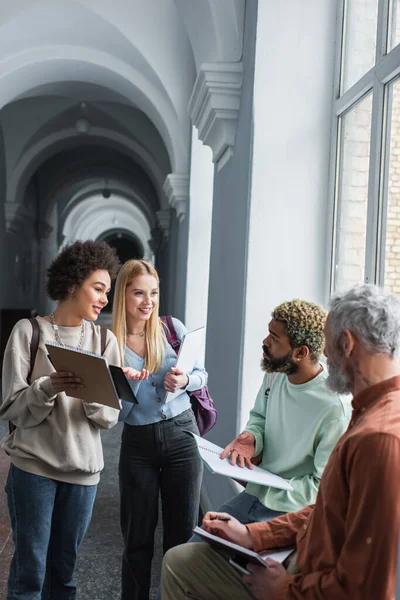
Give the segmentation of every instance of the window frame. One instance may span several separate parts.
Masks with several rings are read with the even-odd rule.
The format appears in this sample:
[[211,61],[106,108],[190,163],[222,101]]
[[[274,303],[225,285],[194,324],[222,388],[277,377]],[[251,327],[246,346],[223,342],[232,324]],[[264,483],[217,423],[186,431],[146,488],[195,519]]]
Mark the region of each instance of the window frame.
[[368,93],[372,93],[372,107],[369,164],[367,210],[366,246],[364,272],[364,282],[383,285],[385,256],[386,212],[388,200],[388,177],[390,140],[390,130],[388,126],[390,115],[390,86],[400,75],[400,43],[387,54],[391,4],[390,0],[379,0],[378,9],[375,65],[344,93],[340,95],[343,71],[346,25],[346,9],[349,0],[338,0],[333,101],[331,140],[331,165],[329,177],[329,254],[330,259],[329,278],[327,285],[328,297],[335,291],[336,273],[336,262],[340,240],[338,228],[340,216],[341,139],[342,117]]

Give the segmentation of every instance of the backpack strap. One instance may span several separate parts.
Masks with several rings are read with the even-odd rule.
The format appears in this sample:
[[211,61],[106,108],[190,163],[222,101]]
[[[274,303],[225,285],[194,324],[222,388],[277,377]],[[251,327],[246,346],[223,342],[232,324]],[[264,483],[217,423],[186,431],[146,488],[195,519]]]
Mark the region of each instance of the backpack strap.
[[105,351],[107,338],[107,328],[101,326],[101,355],[102,357]]
[[177,336],[172,317],[171,315],[167,316],[161,317],[161,320],[164,326],[166,333],[168,342],[172,347],[177,354],[180,348],[180,342]]
[[28,376],[28,382],[30,382],[34,367],[36,359],[39,344],[40,336],[40,330],[38,322],[36,318],[30,318],[29,320],[32,326],[32,335],[30,345],[30,370]]
[[[40,330],[39,325],[36,318],[30,318],[29,320],[31,324],[32,328],[32,335],[30,343],[30,367],[27,380],[29,384],[31,379],[36,359],[39,344],[40,336]],[[10,434],[17,428],[10,420],[9,425],[9,432]]]

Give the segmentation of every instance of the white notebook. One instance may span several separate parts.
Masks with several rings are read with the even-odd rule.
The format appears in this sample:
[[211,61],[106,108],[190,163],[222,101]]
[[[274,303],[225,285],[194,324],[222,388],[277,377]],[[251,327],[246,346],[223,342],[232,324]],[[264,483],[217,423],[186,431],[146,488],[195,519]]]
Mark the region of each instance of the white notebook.
[[[188,332],[184,337],[181,343],[175,366],[183,371],[188,375],[192,372],[197,361],[203,359],[205,350],[205,336],[206,328],[203,327],[198,329]],[[166,392],[165,398],[165,402],[168,402],[182,393],[183,389],[179,389],[175,392]]]
[[269,567],[265,560],[267,557],[281,563],[296,549],[292,547],[281,550],[274,550],[258,553],[238,545],[207,532],[203,529],[199,527],[194,527],[193,532],[212,545],[231,552],[234,555],[238,555],[250,562],[260,564],[265,567]]
[[229,456],[221,461],[220,456],[224,449],[203,438],[191,433],[195,439],[201,457],[211,472],[230,477],[237,480],[292,491],[293,488],[288,481],[281,477],[254,465],[252,470],[247,467],[241,467],[237,465],[231,465]]

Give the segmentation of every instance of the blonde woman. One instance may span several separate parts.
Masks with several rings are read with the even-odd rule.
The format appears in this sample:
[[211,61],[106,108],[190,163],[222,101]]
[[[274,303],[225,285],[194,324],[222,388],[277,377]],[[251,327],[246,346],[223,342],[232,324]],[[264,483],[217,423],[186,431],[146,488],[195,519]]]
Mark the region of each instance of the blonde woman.
[[[161,494],[164,535],[163,552],[188,540],[197,522],[202,471],[202,464],[193,438],[187,432],[199,433],[187,392],[199,389],[207,383],[207,374],[199,362],[189,376],[174,367],[177,355],[168,342],[159,315],[159,280],[157,272],[152,265],[142,260],[130,260],[121,267],[116,283],[113,314],[113,330],[119,343],[125,366],[137,369],[140,380],[131,384],[139,404],[124,404],[119,419],[124,421],[119,467],[119,476],[121,501],[121,527],[125,545],[122,568],[122,600],[149,600],[151,567],[154,545],[154,532],[157,524],[159,492]],[[174,317],[174,324],[179,340],[186,334],[186,327]],[[164,399],[166,391],[174,392],[178,390],[182,392],[166,405]]]

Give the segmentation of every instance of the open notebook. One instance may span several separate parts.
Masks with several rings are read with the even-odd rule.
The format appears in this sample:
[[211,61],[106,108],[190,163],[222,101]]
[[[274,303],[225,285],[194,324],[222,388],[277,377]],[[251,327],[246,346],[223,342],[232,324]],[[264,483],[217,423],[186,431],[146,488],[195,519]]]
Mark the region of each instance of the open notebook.
[[89,403],[97,403],[114,408],[120,409],[120,399],[132,403],[138,403],[128,381],[120,367],[109,365],[106,357],[87,351],[67,346],[61,346],[54,342],[45,343],[48,353],[48,357],[57,372],[70,372],[82,380],[84,387],[76,389],[73,396]]
[[204,462],[211,472],[229,477],[241,481],[249,482],[265,486],[269,486],[290,491],[294,490],[289,482],[283,478],[270,472],[255,466],[251,469],[230,464],[229,456],[221,461],[220,456],[224,449],[203,438],[191,433],[195,439],[200,455]]
[[193,532],[212,545],[224,550],[228,552],[232,556],[237,559],[239,556],[242,560],[239,562],[250,562],[260,564],[265,567],[269,567],[265,560],[267,557],[282,563],[294,550],[294,547],[287,548],[282,550],[274,550],[258,553],[209,533],[199,527],[194,527]]

